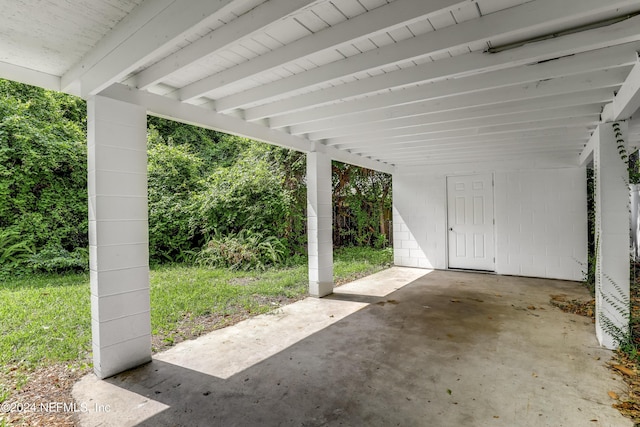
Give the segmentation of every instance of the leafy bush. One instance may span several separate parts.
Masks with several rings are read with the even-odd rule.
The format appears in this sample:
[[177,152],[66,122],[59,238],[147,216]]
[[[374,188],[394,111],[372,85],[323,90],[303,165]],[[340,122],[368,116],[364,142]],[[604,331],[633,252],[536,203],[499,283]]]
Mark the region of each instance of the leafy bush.
[[263,235],[283,237],[286,233],[292,198],[291,193],[284,189],[284,174],[281,168],[267,157],[256,153],[247,152],[245,156],[229,167],[219,168],[208,177],[206,183],[206,190],[198,194],[200,229],[204,235],[218,234],[225,235],[233,235],[244,230],[249,230]]
[[68,271],[84,271],[88,270],[89,264],[89,252],[87,248],[76,248],[70,252],[60,246],[48,246],[30,258],[31,264],[34,270],[41,272],[54,273],[58,273]]
[[198,256],[197,262],[202,266],[214,268],[221,267],[246,270],[251,269],[264,269],[269,265],[275,265],[283,263],[285,259],[286,248],[280,240],[273,236],[265,236],[261,233],[243,230],[238,233],[225,236],[216,235],[208,242]]
[[192,153],[189,145],[173,145],[165,141],[153,127],[149,132],[148,165],[149,248],[151,261],[156,262],[168,261],[173,262],[183,262],[192,260],[194,253],[192,249],[200,244],[192,221],[196,213],[195,197],[202,189],[200,170],[202,161],[196,154]]
[[0,228],[10,228],[18,233],[26,246],[39,250],[49,245],[60,246],[68,251],[88,245],[86,139],[86,108],[83,100],[70,96],[0,79],[0,201]]

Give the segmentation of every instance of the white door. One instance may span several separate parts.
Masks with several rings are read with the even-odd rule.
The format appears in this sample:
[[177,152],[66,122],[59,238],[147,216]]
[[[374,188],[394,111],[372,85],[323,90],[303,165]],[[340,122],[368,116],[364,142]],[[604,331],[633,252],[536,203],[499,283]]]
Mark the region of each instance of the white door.
[[485,174],[465,176],[451,176],[447,178],[448,210],[448,240],[449,268],[495,271],[494,246],[494,225],[493,174]]

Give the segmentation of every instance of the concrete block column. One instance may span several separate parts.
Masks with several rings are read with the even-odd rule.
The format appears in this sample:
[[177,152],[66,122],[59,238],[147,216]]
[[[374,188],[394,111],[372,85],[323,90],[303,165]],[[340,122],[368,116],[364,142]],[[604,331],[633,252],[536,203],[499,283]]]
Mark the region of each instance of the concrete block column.
[[151,342],[148,243],[146,120],[146,111],[143,107],[99,96],[88,99],[88,181],[91,300],[94,371],[99,378],[106,378],[151,360]]
[[597,139],[594,150],[595,193],[597,254],[596,287],[596,334],[601,345],[611,349],[617,348],[619,339],[629,331],[629,297],[630,293],[629,260],[630,253],[629,242],[630,235],[629,220],[629,193],[627,163],[621,159],[618,147],[621,140],[627,141],[627,122],[619,122],[622,137],[616,137],[613,125],[609,123],[599,125],[594,135]]
[[309,294],[316,297],[325,296],[333,292],[333,252],[332,231],[333,223],[332,216],[331,159],[324,153],[312,152],[307,154],[307,201],[308,235],[309,285]]

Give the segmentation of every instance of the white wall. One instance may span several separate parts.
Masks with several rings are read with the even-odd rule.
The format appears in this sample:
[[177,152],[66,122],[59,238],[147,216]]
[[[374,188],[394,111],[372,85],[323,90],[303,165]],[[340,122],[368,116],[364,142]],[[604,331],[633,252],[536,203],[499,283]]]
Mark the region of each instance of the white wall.
[[394,226],[394,252],[396,265],[426,268],[447,269],[446,194],[446,176],[490,171],[494,173],[495,184],[496,256],[496,273],[503,274],[574,280],[582,280],[587,260],[586,170],[582,168],[550,167],[541,168],[531,164],[520,170],[509,169],[507,164],[488,165],[465,165],[406,170],[399,169],[393,176]]

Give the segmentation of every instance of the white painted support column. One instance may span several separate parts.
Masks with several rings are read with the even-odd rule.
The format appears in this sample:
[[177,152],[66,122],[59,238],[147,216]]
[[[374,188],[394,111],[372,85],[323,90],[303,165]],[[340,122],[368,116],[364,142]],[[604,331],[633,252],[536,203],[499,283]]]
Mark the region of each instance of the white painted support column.
[[332,217],[331,158],[324,153],[312,152],[307,154],[307,202],[308,236],[309,286],[310,296],[320,297],[333,293],[333,249],[332,232],[333,222]]
[[594,134],[595,139],[594,156],[595,186],[597,262],[596,279],[596,334],[601,345],[611,349],[617,348],[620,336],[627,333],[629,329],[629,297],[630,293],[629,260],[630,253],[629,246],[629,193],[627,163],[621,159],[618,140],[627,140],[627,122],[619,122],[622,138],[616,136],[612,123],[600,124]]
[[94,368],[96,375],[102,379],[147,362],[151,360],[150,297],[149,288],[147,185],[146,111],[143,107],[99,96],[88,99],[88,176],[92,333]]

